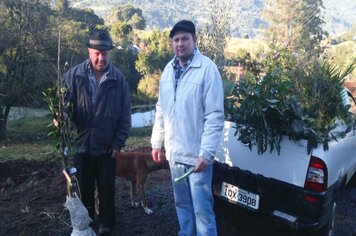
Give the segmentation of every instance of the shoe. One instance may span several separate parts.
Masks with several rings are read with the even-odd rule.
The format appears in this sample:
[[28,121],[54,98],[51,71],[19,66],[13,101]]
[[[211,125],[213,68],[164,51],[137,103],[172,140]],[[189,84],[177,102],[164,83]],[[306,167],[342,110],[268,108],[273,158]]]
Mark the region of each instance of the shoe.
[[104,225],[100,225],[98,235],[102,236],[106,236],[111,235],[111,227],[109,227]]

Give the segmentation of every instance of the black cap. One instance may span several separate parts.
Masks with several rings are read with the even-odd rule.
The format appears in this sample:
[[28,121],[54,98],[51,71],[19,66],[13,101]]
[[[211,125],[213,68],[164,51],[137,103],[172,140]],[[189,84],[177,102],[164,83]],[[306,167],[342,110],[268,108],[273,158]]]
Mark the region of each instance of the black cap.
[[106,50],[110,50],[115,47],[108,33],[104,31],[94,31],[91,36],[89,41],[87,44],[88,48],[96,49],[102,51]]
[[194,23],[192,21],[186,20],[182,20],[178,22],[174,25],[174,26],[170,32],[169,37],[172,38],[176,32],[180,30],[191,33],[194,35],[196,34],[195,27]]

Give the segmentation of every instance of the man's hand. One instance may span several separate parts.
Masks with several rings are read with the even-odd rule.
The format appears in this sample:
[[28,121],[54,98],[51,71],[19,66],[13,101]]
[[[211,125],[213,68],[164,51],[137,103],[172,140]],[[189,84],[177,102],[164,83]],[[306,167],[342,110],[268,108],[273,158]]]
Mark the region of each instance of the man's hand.
[[[59,119],[58,121],[59,117],[59,115],[60,114],[56,113],[57,120],[55,117],[53,120],[53,125],[56,127],[60,126],[59,125]],[[64,120],[68,119],[68,114],[65,112],[63,112],[63,118]]]
[[199,156],[196,162],[195,168],[194,172],[196,173],[204,171],[209,165],[210,164],[209,160],[208,160],[202,156]]
[[164,156],[161,152],[161,149],[157,149],[153,148],[151,154],[152,152],[152,157],[155,162],[162,162],[166,160],[165,155]]
[[53,125],[56,127],[60,126],[59,125],[59,121],[58,120],[54,118],[53,121]]

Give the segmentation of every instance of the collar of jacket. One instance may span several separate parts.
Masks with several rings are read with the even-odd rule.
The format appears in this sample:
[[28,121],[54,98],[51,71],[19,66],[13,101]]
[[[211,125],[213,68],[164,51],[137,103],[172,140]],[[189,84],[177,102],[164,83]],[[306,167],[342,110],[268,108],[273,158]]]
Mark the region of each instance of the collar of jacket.
[[[202,55],[199,50],[200,49],[196,48],[196,52],[193,58],[188,67],[188,68],[191,67],[201,67],[202,59]],[[174,64],[175,57],[170,61],[169,65],[172,69],[173,68],[173,64]]]
[[[78,76],[86,78],[87,77],[88,69],[88,64],[90,63],[90,59],[86,59],[82,64],[83,65],[79,67],[76,73],[77,75]],[[108,67],[109,67],[107,71],[108,71],[108,76],[107,80],[115,80],[115,77],[109,75],[112,75],[114,71],[113,71],[114,69],[110,61]]]

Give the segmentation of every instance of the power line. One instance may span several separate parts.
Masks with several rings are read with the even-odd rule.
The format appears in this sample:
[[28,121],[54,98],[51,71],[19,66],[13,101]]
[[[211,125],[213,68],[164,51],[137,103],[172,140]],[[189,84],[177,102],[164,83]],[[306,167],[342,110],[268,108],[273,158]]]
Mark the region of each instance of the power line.
[[296,26],[300,25],[302,29],[303,28],[316,17],[315,12],[316,14],[319,9],[317,5],[315,5],[315,8],[313,8],[310,10],[309,11],[301,22],[296,25]]

